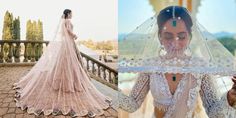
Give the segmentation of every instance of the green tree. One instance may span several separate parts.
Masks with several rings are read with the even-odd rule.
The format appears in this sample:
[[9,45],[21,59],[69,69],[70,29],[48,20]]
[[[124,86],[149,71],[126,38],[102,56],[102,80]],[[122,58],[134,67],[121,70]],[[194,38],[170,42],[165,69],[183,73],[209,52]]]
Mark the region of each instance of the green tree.
[[13,17],[12,14],[7,11],[6,12],[4,18],[3,28],[2,35],[2,39],[5,40],[11,40],[13,36],[12,35],[12,31],[13,27],[12,18]]
[[19,15],[17,19],[16,17],[13,22],[13,39],[16,40],[20,40],[20,35],[21,37],[20,32],[20,20]]
[[[33,40],[33,25],[31,24],[33,24],[31,20],[28,20],[26,26],[26,40],[31,41]],[[27,48],[26,53],[27,53],[27,57],[30,61],[31,57],[31,54],[32,46],[29,42],[29,44],[27,44]]]
[[26,40],[32,40],[33,39],[33,35],[32,24],[31,20],[28,20],[26,26]]
[[[39,19],[37,23],[37,29],[36,27],[37,31],[36,32],[38,42],[39,41],[43,41],[43,24]],[[35,52],[36,56],[36,60],[38,60],[41,56],[43,52],[43,44],[36,44],[36,48]]]
[[33,21],[32,25],[31,23],[32,27],[32,40],[36,41],[37,39],[38,41],[38,35],[37,32],[38,34],[37,29],[38,29],[37,26],[37,22],[35,21]]
[[38,23],[37,27],[38,25],[37,32],[38,36],[38,40],[41,40],[42,42],[43,38],[43,23],[39,20],[38,19]]
[[[37,22],[35,21],[28,20],[27,25],[26,39],[30,41],[43,41],[43,24],[39,19]],[[37,60],[41,57],[43,48],[43,45],[41,44],[35,44],[35,53],[34,51],[36,59]],[[32,53],[33,49],[32,51],[32,46],[33,45],[29,44],[28,43],[27,50],[28,59],[31,59],[31,56],[33,52]]]
[[235,55],[236,45],[236,39],[235,39],[232,37],[222,37],[218,39],[219,41],[220,42],[221,42],[224,47],[225,45],[225,49],[226,48],[234,55]]
[[107,50],[113,50],[112,42],[111,41],[107,41],[105,42],[104,42],[103,46],[104,48],[102,49]]
[[[13,40],[20,40],[21,39],[20,30],[20,20],[19,16],[13,20]],[[19,57],[20,55],[19,56],[20,50],[20,46],[18,46],[14,45],[13,48],[13,53],[14,57]]]
[[[12,40],[13,36],[13,15],[8,11],[6,11],[4,18],[3,28],[2,33],[2,39],[5,40]],[[7,56],[9,52],[9,46],[8,44],[4,44],[3,51],[4,49],[4,57],[6,61],[8,59]]]

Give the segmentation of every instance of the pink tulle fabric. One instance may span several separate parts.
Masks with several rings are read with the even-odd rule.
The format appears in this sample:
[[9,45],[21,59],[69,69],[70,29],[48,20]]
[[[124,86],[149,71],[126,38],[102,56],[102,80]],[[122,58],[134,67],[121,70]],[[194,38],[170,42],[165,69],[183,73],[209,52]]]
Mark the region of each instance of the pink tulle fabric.
[[93,84],[91,83],[91,79],[88,74],[83,64],[81,56],[78,49],[75,45],[74,39],[72,37],[68,32],[73,30],[73,26],[70,22],[70,20],[62,19],[59,25],[58,30],[53,41],[50,42],[46,50],[42,56],[36,64],[25,76],[20,79],[20,81],[14,84],[14,89],[16,89],[16,99],[15,99],[17,107],[20,107],[22,110],[27,109],[27,113],[33,113],[37,115],[41,114],[48,115],[52,114],[54,115],[61,114],[65,115],[69,114],[73,116],[89,116],[102,115],[104,112],[104,110],[110,107],[111,99],[105,96],[97,90]]

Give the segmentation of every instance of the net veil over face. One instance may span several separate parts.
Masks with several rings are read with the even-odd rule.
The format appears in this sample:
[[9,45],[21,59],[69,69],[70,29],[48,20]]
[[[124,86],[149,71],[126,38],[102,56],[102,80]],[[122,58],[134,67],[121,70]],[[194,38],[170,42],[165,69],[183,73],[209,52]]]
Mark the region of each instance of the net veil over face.
[[[130,73],[138,76],[133,76],[132,80],[136,80],[136,81],[128,97],[121,92],[119,93],[120,107],[121,108],[127,111],[132,112],[139,109],[144,102],[145,105],[145,98],[149,92],[152,94],[154,110],[155,117],[172,118],[205,118],[224,117],[231,118],[235,117],[235,109],[228,105],[227,97],[227,93],[232,86],[231,78],[222,78],[222,76],[231,76],[236,74],[235,61],[234,56],[211,34],[192,17],[186,8],[179,6],[169,6],[162,10],[147,20],[121,40],[119,40],[119,70],[120,74],[128,75]],[[125,88],[123,85],[123,90],[128,91]],[[150,111],[146,110],[145,114]]]
[[[198,23],[196,19],[192,18],[193,24],[190,34],[187,29],[185,32],[168,32],[169,28],[164,26],[159,29],[157,21],[158,14],[156,14],[147,20],[139,26],[132,32],[119,41],[119,72],[160,72],[167,73],[165,72],[174,73],[190,73],[204,75],[204,74],[217,75],[235,75],[235,59],[233,55],[210,33],[202,26]],[[171,8],[161,12],[166,12],[166,14],[172,14],[172,18],[168,21],[170,25],[174,28],[179,29],[179,25],[183,22],[182,18],[176,16],[179,14],[178,10]],[[182,39],[188,35],[189,39]],[[166,33],[159,33],[160,30]]]

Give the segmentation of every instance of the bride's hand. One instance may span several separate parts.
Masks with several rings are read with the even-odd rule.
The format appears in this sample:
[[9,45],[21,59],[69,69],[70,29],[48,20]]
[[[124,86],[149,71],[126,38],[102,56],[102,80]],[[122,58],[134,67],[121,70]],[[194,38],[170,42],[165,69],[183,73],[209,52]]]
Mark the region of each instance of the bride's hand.
[[236,107],[236,76],[235,76],[232,78],[233,84],[234,82],[233,86],[228,92],[227,96],[229,105],[233,107]]
[[75,40],[78,38],[77,35],[75,35],[73,36]]

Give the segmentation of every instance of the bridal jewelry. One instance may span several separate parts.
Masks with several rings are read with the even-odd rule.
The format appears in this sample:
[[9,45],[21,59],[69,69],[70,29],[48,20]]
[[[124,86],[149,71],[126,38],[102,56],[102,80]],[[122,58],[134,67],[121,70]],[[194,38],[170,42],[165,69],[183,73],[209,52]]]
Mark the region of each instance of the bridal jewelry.
[[176,20],[173,20],[172,22],[172,26],[175,27],[177,26],[177,24]]
[[173,74],[172,79],[172,81],[176,81],[176,74]]

